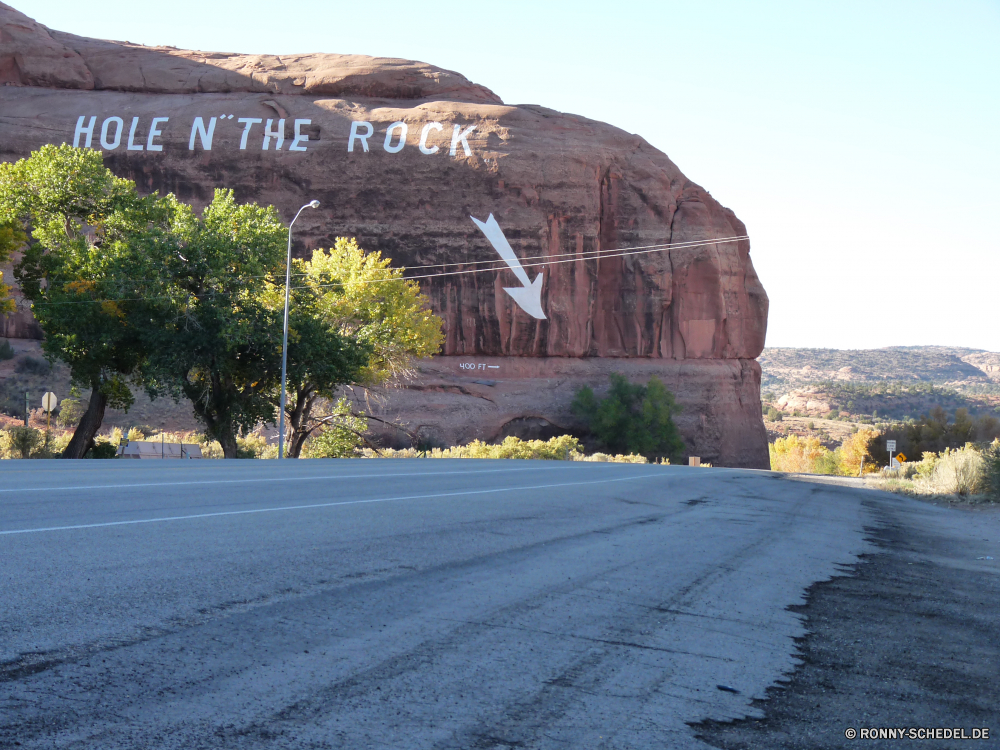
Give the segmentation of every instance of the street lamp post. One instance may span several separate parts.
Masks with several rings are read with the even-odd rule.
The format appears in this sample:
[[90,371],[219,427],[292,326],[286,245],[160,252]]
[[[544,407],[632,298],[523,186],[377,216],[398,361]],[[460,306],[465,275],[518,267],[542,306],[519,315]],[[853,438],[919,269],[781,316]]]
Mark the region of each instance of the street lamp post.
[[289,226],[288,243],[286,263],[286,275],[284,311],[282,359],[280,407],[279,416],[279,434],[278,459],[284,459],[284,452],[286,389],[287,357],[289,320],[290,275],[292,239],[292,227],[304,208],[318,208],[320,204],[317,200],[313,200],[299,209]]

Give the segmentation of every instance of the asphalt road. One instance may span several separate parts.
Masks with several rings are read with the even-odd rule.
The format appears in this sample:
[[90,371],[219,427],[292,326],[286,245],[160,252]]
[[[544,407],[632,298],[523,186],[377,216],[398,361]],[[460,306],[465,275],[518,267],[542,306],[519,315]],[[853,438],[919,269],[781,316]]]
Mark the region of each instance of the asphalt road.
[[806,593],[814,583],[853,571],[859,556],[876,550],[871,536],[886,508],[929,533],[942,519],[910,501],[845,487],[794,481],[764,472],[588,463],[446,460],[224,462],[2,461],[0,472],[0,747],[51,748],[705,748],[692,723],[764,716],[760,701],[799,664],[797,640],[805,636]]

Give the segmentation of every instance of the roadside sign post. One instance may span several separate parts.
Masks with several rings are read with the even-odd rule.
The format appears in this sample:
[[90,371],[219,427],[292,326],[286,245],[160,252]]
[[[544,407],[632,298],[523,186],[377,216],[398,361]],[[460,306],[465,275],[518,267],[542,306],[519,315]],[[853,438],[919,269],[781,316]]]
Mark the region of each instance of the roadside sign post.
[[896,451],[896,440],[887,440],[887,450],[889,454],[889,467],[892,468],[893,460],[892,454]]
[[49,391],[44,394],[42,398],[42,407],[45,412],[47,417],[46,428],[46,445],[48,445],[50,437],[50,428],[51,414],[58,404],[58,400],[55,393]]
[[27,427],[29,426],[29,415],[30,411],[29,400],[29,392],[25,390],[25,407],[24,426]]

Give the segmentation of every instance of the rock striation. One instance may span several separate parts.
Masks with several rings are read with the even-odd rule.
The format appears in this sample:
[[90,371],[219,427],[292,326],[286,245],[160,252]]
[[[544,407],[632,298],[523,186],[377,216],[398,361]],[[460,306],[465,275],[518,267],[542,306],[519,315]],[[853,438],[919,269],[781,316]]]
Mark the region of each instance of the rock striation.
[[[415,275],[449,273],[421,280],[435,310],[446,322],[443,354],[422,366],[420,379],[392,393],[387,407],[437,441],[501,437],[542,421],[556,429],[575,428],[567,406],[580,383],[604,383],[608,372],[621,371],[640,379],[656,374],[683,399],[682,429],[692,452],[726,465],[767,467],[766,433],[760,416],[758,356],[764,345],[768,299],[751,263],[745,225],[646,141],[606,124],[533,105],[513,106],[459,74],[414,61],[327,54],[281,56],[208,53],[89,39],[53,31],[0,3],[0,159],[17,159],[46,143],[66,142],[103,150],[108,166],[146,190],[170,191],[198,204],[207,201],[218,186],[232,187],[240,199],[273,203],[290,219],[300,205],[317,198],[323,208],[303,214],[296,226],[296,252],[329,246],[337,236],[356,236],[364,248],[381,251]],[[485,222],[492,215],[516,259],[506,264],[472,217]],[[491,401],[465,382],[471,378],[498,382],[487,392],[507,394]],[[538,307],[523,303],[534,293]]]

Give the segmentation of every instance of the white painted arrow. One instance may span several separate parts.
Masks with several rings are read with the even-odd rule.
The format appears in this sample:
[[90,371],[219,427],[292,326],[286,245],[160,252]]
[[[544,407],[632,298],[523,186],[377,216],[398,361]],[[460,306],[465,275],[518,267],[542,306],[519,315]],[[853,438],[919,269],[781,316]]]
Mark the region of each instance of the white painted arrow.
[[505,237],[494,217],[491,213],[485,223],[473,217],[469,216],[487,238],[521,283],[522,287],[504,287],[504,289],[522,309],[534,318],[544,320],[546,316],[541,307],[541,294],[543,279],[543,273],[539,273],[533,282],[529,282],[529,277]]

